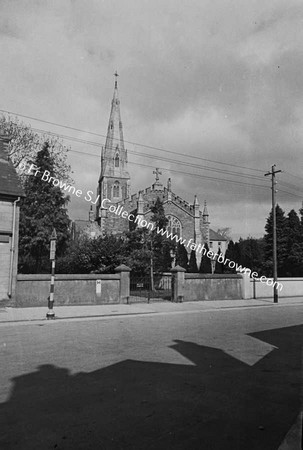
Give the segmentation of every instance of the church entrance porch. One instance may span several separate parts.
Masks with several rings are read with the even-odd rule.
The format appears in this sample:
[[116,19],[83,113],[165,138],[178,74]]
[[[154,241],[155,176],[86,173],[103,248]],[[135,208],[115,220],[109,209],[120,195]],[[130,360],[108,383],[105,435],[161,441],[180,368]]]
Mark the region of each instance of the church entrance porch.
[[172,295],[171,282],[172,278],[170,273],[166,273],[162,274],[154,274],[153,279],[153,283],[154,285],[152,290],[152,284],[150,275],[130,275],[130,292],[129,303],[148,303],[158,301],[172,301]]

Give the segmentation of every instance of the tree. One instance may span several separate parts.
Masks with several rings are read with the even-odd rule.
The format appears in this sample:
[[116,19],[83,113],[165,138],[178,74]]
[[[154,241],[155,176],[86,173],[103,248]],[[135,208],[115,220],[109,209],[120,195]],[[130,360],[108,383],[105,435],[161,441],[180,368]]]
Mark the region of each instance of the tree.
[[[228,244],[228,246],[225,253],[225,259],[229,259],[229,261],[238,262],[237,257],[239,255],[236,255],[235,244],[233,241],[234,240],[230,240]],[[225,267],[225,272],[228,273],[236,273],[236,269],[234,268],[230,268],[227,263]]]
[[154,205],[151,209],[153,214],[151,220],[154,224],[155,228],[150,233],[151,258],[151,267],[156,271],[161,272],[170,270],[171,266],[172,259],[171,252],[173,252],[175,248],[175,244],[168,238],[157,233],[156,229],[165,229],[167,225],[168,221],[165,215],[163,204],[159,197],[158,197]]
[[241,265],[251,269],[252,272],[256,272],[260,273],[262,268],[263,260],[263,251],[262,240],[258,240],[251,237],[246,238],[248,239],[242,239],[239,241],[240,255],[240,260],[238,261]]
[[184,268],[185,269],[187,269],[188,265],[188,256],[187,251],[184,245],[185,244],[180,244],[180,241],[177,245],[176,256],[176,265],[178,265]]
[[115,268],[121,264],[126,262],[126,252],[125,241],[122,237],[110,235],[102,236],[92,239],[82,234],[77,241],[70,242],[69,248],[64,257],[58,259],[57,270],[58,273],[113,273]]
[[28,175],[24,183],[24,188],[26,196],[20,203],[19,253],[19,270],[24,272],[33,271],[38,274],[41,270],[49,272],[49,247],[50,237],[54,227],[57,233],[57,246],[56,255],[59,256],[64,253],[69,237],[69,219],[66,207],[69,198],[64,196],[59,187],[56,187],[46,181],[42,180],[42,175],[47,169],[53,177],[54,173],[54,161],[49,152],[49,144],[45,143],[42,149],[38,153],[35,159],[35,165],[40,168],[40,172],[32,175]]
[[199,272],[202,273],[207,274],[207,273],[211,274],[212,272],[211,264],[211,260],[207,255],[209,248],[207,242],[206,244],[205,242],[204,247],[206,250],[205,254],[202,255]]
[[67,154],[69,150],[57,136],[42,135],[35,132],[31,129],[30,125],[26,125],[15,118],[4,114],[0,116],[0,129],[2,129],[4,133],[12,137],[12,139],[9,145],[9,156],[17,171],[21,178],[22,182],[24,182],[26,177],[25,171],[18,169],[21,163],[27,163],[28,167],[36,158],[38,153],[47,141],[49,152],[53,162],[53,168],[54,176],[58,179],[71,182],[72,181],[70,177],[71,169],[67,162]]
[[303,232],[300,220],[295,210],[292,209],[288,214],[286,224],[287,246],[287,255],[284,261],[284,274],[287,276],[303,276],[303,239],[302,241]]
[[174,244],[168,239],[167,239],[163,241],[161,252],[156,260],[156,267],[158,272],[167,272],[171,270],[173,258],[172,254],[174,253]]
[[157,227],[160,229],[165,229],[168,222],[168,219],[166,218],[164,209],[163,204],[159,197],[157,197],[155,204],[151,207],[151,211],[153,214],[151,218],[152,221],[155,225]]
[[191,273],[197,273],[198,271],[196,256],[196,254],[195,250],[192,250],[190,256],[188,267],[188,272]]
[[223,262],[219,262],[218,259],[220,255],[222,255],[221,247],[220,249],[219,247],[218,255],[216,259],[215,268],[215,272],[213,273],[218,274],[223,274],[224,268]]
[[[286,232],[287,220],[284,212],[278,204],[276,207],[276,223],[277,245],[277,268],[278,276],[284,276],[285,272],[285,268],[284,267],[287,256],[287,230]],[[266,233],[264,237],[264,260],[263,269],[266,276],[273,276],[273,231],[272,227],[273,223],[273,215],[271,210],[266,222],[265,229]]]
[[302,239],[303,241],[303,203],[302,201],[302,206],[299,210],[300,218],[301,229],[302,233],[301,232]]

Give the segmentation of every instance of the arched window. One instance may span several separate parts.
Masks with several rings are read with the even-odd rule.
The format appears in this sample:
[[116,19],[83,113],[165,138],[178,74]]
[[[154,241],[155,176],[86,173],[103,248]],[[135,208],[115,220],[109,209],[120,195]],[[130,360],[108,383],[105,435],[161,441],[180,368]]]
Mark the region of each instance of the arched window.
[[178,237],[182,236],[182,228],[181,223],[178,218],[174,216],[169,215],[167,216],[168,222],[166,228],[168,232],[168,233],[172,233],[173,235],[177,235]]
[[115,159],[115,167],[119,167],[119,156],[120,155],[116,154]]
[[117,197],[116,198],[120,196],[120,190],[119,183],[120,182],[116,181],[113,186],[113,197]]

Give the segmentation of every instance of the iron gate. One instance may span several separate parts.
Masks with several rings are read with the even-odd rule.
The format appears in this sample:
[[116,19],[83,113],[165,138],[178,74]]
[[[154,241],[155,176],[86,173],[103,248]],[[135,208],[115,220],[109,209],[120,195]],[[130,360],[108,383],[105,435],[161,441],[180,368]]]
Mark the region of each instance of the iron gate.
[[130,303],[139,302],[148,302],[146,303],[157,301],[171,301],[172,292],[171,285],[171,274],[154,274],[154,285],[152,289],[152,285],[150,276],[137,276],[130,274],[130,296],[129,301]]

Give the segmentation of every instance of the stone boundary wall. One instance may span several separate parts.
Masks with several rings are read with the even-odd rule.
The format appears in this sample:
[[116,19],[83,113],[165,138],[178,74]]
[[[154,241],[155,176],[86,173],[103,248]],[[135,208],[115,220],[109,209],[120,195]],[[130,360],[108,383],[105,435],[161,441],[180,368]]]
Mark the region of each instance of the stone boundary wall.
[[[285,297],[290,297],[303,296],[303,278],[299,277],[294,277],[290,278],[278,278],[278,282],[282,284],[283,286],[282,290],[278,289],[278,296],[282,298]],[[273,297],[273,287],[269,286],[265,283],[260,281],[260,279],[250,279],[250,298],[258,299],[259,298],[268,298]],[[273,280],[270,277],[269,280]]]
[[[54,305],[87,305],[108,304],[127,303],[129,295],[129,277],[130,269],[126,266],[122,265],[115,269],[116,274],[59,274],[55,276]],[[42,306],[47,307],[50,288],[50,282],[51,276],[48,274],[19,274],[17,278],[15,299],[14,306],[19,307]]]
[[246,298],[245,291],[247,280],[242,275],[236,274],[210,274],[188,273],[180,266],[176,266],[172,271],[173,275],[172,286],[172,300],[176,302],[210,300],[232,300]]
[[184,297],[184,301],[209,300],[219,300],[242,299],[242,275],[222,275],[216,274],[212,275],[204,274],[192,274],[188,273],[185,274]]

